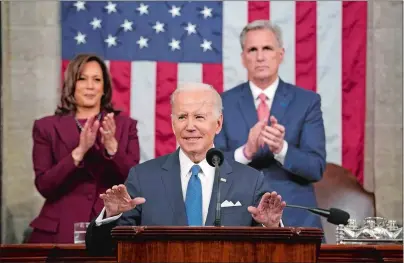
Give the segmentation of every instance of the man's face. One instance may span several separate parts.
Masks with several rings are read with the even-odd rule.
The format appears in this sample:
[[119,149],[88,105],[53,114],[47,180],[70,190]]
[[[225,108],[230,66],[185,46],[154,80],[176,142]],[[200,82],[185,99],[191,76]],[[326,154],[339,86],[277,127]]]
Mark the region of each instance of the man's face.
[[278,73],[279,66],[283,59],[284,53],[284,49],[280,47],[275,35],[272,31],[265,29],[256,29],[248,32],[245,37],[244,48],[241,55],[243,65],[247,70],[249,79],[253,81],[262,81],[275,79]]
[[195,162],[199,162],[205,158],[208,150],[212,147],[215,135],[221,131],[223,118],[222,115],[218,117],[215,111],[215,99],[213,91],[203,90],[193,90],[191,91],[184,91],[177,93],[174,99],[174,104],[172,110],[172,126],[177,140],[182,150],[186,153],[189,158]]

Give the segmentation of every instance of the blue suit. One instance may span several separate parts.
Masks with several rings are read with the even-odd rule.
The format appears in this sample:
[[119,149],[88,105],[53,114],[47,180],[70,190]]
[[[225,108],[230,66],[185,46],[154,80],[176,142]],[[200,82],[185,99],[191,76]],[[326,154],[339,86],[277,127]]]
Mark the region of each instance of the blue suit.
[[[321,109],[321,100],[319,95],[313,92],[305,90],[279,80],[279,84],[269,113],[277,118],[279,124],[285,127],[285,140],[288,144],[288,149],[283,165],[278,162],[267,146],[259,150],[249,165],[263,172],[266,181],[270,184],[271,188],[278,192],[287,203],[297,205],[313,207],[317,206],[314,190],[312,183],[319,181],[322,177],[326,165],[325,135]],[[227,160],[234,160],[234,151],[247,142],[250,129],[258,122],[258,118],[251,90],[247,82],[222,93],[224,122],[222,131],[215,137],[215,146],[225,152]],[[320,218],[304,210],[285,208],[283,222],[285,226],[298,226],[322,228]]]
[[[90,253],[100,254],[97,251],[110,252],[112,246],[110,232],[113,227],[125,225],[172,226],[187,226],[187,219],[181,184],[179,154],[179,149],[176,152],[145,162],[134,167],[130,170],[128,178],[125,184],[131,197],[144,197],[146,202],[132,210],[124,213],[119,219],[111,223],[99,226],[95,226],[95,218],[89,225],[86,236],[86,245]],[[220,177],[224,179],[220,183],[221,198],[220,203],[225,201],[240,202],[242,206],[226,207],[221,207],[221,220],[223,226],[254,226],[259,225],[247,210],[247,206],[257,206],[263,194],[271,191],[260,172],[250,167],[231,160],[225,160],[220,168]],[[210,226],[214,225],[215,215],[217,184],[214,183],[205,225]]]

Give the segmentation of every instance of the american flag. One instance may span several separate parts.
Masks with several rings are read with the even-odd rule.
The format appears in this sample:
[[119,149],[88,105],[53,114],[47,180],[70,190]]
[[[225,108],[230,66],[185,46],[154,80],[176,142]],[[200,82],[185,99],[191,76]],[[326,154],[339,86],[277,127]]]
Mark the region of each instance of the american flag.
[[363,182],[364,161],[366,81],[367,1],[222,1],[169,1],[165,2],[141,1],[62,1],[61,6],[62,48],[62,73],[75,54],[86,52],[96,53],[106,60],[113,80],[114,91],[113,102],[127,114],[137,120],[141,152],[141,162],[174,151],[177,144],[171,129],[169,97],[180,81],[200,81],[212,84],[220,93],[246,81],[246,72],[241,63],[239,36],[242,29],[248,22],[258,19],[269,19],[280,26],[283,32],[285,55],[279,74],[283,80],[317,92],[321,95],[327,142],[327,162],[338,164],[352,171],[361,183]]

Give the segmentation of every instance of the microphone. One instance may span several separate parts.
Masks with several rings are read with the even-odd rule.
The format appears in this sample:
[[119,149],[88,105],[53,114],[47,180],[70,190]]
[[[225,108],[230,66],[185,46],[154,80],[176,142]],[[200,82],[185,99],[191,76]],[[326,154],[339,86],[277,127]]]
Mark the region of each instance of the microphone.
[[347,212],[343,210],[336,208],[330,208],[329,210],[318,208],[311,208],[295,205],[288,205],[287,203],[286,207],[297,208],[307,210],[315,214],[325,217],[329,223],[337,225],[341,224],[346,225],[348,222],[349,217],[350,219],[350,214]]
[[215,167],[215,178],[217,186],[216,207],[214,226],[221,226],[221,214],[220,193],[220,171],[219,166],[221,166],[224,160],[224,155],[220,150],[213,148],[212,148],[207,152],[206,157],[206,159],[209,165],[213,167]]
[[210,148],[212,149],[209,149],[206,155],[206,159],[207,161],[212,167],[221,166],[224,160],[224,153],[219,150],[215,148]]

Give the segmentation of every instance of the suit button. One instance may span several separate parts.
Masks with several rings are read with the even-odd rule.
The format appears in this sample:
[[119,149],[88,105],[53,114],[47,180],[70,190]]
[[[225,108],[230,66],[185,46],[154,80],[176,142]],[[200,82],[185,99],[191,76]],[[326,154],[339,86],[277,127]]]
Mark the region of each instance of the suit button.
[[87,195],[88,200],[92,200],[93,198],[94,197],[90,194]]

